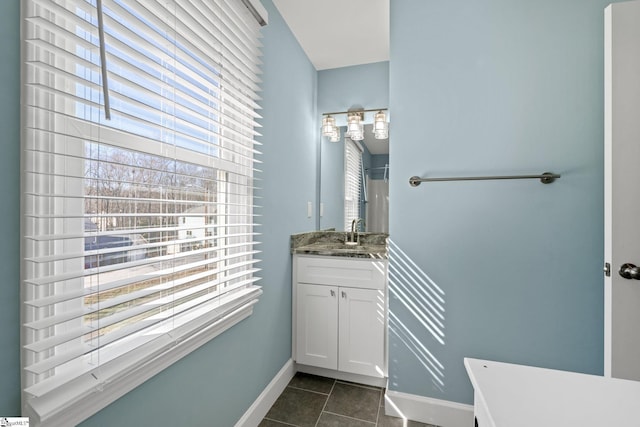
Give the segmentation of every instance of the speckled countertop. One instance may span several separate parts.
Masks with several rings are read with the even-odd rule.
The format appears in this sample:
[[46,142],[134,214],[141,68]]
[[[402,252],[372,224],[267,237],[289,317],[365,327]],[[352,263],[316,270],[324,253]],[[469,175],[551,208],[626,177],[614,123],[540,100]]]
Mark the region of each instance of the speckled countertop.
[[359,233],[359,243],[356,245],[346,245],[345,241],[348,233],[331,230],[322,230],[291,235],[291,250],[292,254],[309,254],[331,256],[338,256],[356,258],[372,258],[383,259],[387,258],[388,252],[387,245],[388,233]]

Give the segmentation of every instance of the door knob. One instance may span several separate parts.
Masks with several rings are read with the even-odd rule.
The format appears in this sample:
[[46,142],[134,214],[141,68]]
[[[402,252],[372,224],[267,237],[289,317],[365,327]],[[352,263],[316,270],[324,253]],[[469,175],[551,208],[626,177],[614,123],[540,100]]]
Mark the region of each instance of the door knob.
[[620,276],[621,276],[626,279],[631,279],[640,280],[640,267],[638,267],[633,264],[629,263],[624,263],[620,268],[619,272]]

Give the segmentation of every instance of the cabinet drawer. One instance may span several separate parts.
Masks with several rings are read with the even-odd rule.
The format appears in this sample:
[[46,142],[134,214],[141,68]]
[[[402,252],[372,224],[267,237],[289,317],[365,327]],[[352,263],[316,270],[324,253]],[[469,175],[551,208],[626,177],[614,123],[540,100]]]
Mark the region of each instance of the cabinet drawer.
[[384,289],[386,281],[387,260],[375,260],[351,258],[328,257],[314,256],[297,256],[296,266],[297,280],[300,283],[320,284],[338,286],[346,286],[358,288],[377,289]]

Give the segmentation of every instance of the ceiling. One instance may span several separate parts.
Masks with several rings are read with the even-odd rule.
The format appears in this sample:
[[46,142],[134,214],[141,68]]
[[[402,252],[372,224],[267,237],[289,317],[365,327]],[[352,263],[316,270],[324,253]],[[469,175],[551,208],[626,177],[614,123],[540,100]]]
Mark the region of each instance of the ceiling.
[[389,60],[389,0],[273,0],[273,2],[317,71]]

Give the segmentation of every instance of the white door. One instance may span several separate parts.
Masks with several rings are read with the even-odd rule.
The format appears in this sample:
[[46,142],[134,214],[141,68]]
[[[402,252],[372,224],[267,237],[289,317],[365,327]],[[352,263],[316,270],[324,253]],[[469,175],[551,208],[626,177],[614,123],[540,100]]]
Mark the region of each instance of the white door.
[[[610,265],[610,275],[605,278],[605,376],[640,380],[640,268],[636,269],[631,264],[640,266],[640,1],[614,3],[605,10],[605,262]],[[627,279],[620,274],[621,268]]]
[[296,334],[296,359],[297,363],[331,369],[337,369],[338,337],[338,288],[333,286],[316,285],[299,283],[297,287],[296,306],[297,325]]
[[348,288],[340,288],[339,317],[339,344],[338,369],[341,371],[383,378],[385,376],[384,355],[385,309],[384,290],[379,290]]

